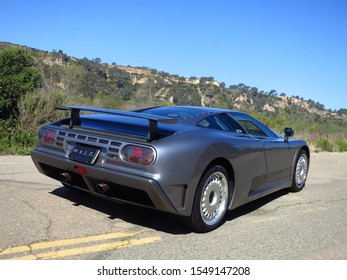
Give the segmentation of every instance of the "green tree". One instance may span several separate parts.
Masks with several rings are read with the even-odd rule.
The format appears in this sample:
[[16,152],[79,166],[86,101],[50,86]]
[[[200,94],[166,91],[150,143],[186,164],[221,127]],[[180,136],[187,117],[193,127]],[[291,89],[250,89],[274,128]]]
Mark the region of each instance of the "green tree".
[[28,92],[29,92],[38,87],[41,79],[40,71],[35,66],[34,58],[26,51],[20,48],[10,48],[0,52],[0,119],[4,120],[15,119],[18,114],[18,102],[21,96]]

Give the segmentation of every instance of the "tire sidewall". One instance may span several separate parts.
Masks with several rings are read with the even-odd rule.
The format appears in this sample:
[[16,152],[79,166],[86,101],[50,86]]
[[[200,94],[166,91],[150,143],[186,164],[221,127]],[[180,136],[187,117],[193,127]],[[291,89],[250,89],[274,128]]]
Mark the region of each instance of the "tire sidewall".
[[[190,224],[193,229],[198,232],[207,232],[215,229],[221,225],[224,221],[225,213],[227,210],[228,205],[230,201],[230,196],[231,194],[229,177],[224,167],[220,166],[221,165],[216,165],[207,170],[202,177],[199,183],[194,199],[192,214],[190,218]],[[226,202],[226,209],[224,213],[217,222],[212,225],[209,225],[205,223],[201,215],[200,205],[201,201],[202,193],[204,190],[205,184],[208,179],[212,174],[217,172],[221,172],[226,178],[228,184],[227,189],[228,187],[228,196]]]
[[[294,168],[293,173],[292,186],[291,184],[290,191],[293,192],[297,192],[301,191],[304,187],[306,183],[308,171],[309,165],[309,161],[307,152],[305,150],[301,150],[298,155],[296,159]],[[304,155],[307,163],[306,178],[304,183],[300,186],[297,185],[296,178],[296,172],[297,166],[299,162],[300,158]]]

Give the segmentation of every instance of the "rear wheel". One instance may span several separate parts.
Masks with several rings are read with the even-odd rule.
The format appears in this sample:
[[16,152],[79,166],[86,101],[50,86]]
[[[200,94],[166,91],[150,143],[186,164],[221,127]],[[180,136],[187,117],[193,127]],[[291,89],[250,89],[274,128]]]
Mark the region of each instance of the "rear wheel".
[[305,150],[301,150],[298,155],[297,158],[296,162],[293,176],[292,185],[289,190],[293,192],[297,192],[302,190],[305,185],[307,177],[309,164],[307,153]]
[[195,230],[199,232],[208,232],[220,226],[223,221],[224,216],[227,209],[229,198],[229,180],[227,172],[222,166],[217,165],[210,168],[203,176],[199,184],[194,200],[192,214],[189,219],[189,225]]

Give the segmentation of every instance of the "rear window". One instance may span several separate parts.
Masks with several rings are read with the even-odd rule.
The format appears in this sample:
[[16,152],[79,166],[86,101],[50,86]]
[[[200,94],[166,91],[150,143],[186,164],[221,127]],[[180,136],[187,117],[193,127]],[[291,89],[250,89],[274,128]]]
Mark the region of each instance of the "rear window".
[[141,111],[143,113],[161,116],[174,118],[176,119],[180,119],[189,118],[200,114],[205,112],[205,111],[198,108],[186,107],[187,108],[179,107],[159,107],[157,108],[153,108],[145,109]]

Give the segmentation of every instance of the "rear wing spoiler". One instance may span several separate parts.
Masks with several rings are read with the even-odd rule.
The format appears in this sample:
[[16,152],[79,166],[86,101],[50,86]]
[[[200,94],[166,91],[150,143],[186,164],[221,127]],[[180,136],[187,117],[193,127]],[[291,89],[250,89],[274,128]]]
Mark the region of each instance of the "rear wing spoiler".
[[81,111],[110,114],[130,117],[143,119],[147,119],[149,124],[148,126],[147,141],[150,142],[154,140],[157,136],[158,132],[158,123],[171,124],[177,123],[177,119],[161,116],[153,115],[142,113],[127,111],[116,110],[110,109],[97,108],[84,106],[56,106],[55,109],[62,110],[71,110],[70,121],[70,128],[73,128],[74,125],[81,125],[80,115],[80,111]]

